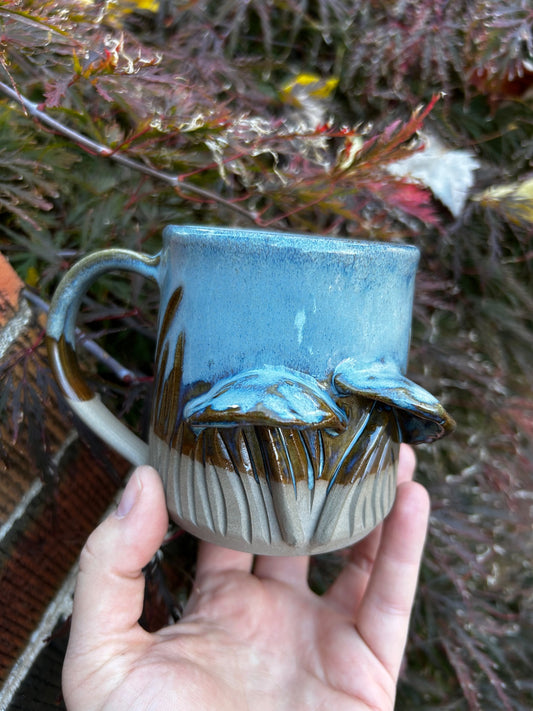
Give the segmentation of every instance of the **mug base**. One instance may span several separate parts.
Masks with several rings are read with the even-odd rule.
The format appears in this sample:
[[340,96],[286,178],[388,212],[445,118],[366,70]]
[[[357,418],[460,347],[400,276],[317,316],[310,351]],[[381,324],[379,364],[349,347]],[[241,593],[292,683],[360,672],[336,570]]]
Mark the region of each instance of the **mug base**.
[[325,553],[346,547],[363,538],[385,518],[394,503],[396,487],[396,456],[381,469],[361,476],[349,484],[331,484],[327,481],[315,480],[311,488],[307,481],[302,480],[291,483],[270,482],[248,475],[242,476],[205,462],[200,464],[197,460],[177,452],[153,434],[151,441],[151,462],[162,474],[170,516],[182,528],[201,539],[228,548],[258,555],[295,556]]

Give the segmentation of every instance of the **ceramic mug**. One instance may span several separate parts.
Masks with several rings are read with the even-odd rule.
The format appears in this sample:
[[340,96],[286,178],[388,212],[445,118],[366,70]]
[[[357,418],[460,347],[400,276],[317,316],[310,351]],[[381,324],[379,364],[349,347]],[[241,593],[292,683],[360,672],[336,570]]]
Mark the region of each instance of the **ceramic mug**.
[[[118,248],[101,251],[84,258],[67,273],[56,292],[49,315],[47,339],[51,363],[63,392],[75,413],[103,439],[133,464],[150,463],[161,473],[170,514],[177,523],[202,539],[255,554],[300,555],[342,548],[363,537],[385,517],[394,502],[399,444],[435,441],[453,428],[453,421],[434,397],[406,377],[415,277],[420,252],[413,246],[325,237],[213,227],[168,226],[164,231],[162,251],[153,257]],[[158,282],[160,299],[150,434],[147,445],[111,414],[84,381],[75,354],[75,318],[85,291],[99,276],[111,270],[133,271]]]

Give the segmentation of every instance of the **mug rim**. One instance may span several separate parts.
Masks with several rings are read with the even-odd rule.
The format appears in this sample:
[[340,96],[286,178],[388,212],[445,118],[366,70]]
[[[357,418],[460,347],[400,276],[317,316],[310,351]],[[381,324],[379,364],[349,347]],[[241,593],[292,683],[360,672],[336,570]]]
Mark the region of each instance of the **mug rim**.
[[270,248],[281,247],[292,247],[299,250],[352,254],[368,252],[374,255],[395,252],[418,258],[421,253],[416,245],[378,240],[364,240],[343,236],[334,235],[330,236],[312,233],[303,233],[255,228],[228,227],[213,225],[183,225],[169,224],[164,227],[162,234],[165,243],[171,242],[177,237],[190,237],[205,243],[222,243],[226,245],[242,242]]

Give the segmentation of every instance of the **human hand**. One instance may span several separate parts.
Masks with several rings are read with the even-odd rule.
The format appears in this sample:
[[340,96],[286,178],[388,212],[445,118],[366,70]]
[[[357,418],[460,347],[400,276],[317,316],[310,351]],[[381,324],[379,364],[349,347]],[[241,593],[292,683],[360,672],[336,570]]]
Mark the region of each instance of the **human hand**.
[[429,500],[424,487],[411,481],[416,461],[412,449],[401,445],[396,503],[385,522],[350,550],[347,565],[325,595],[317,596],[307,585],[308,558],[257,557],[204,543],[200,544],[195,584],[182,620],[151,635],[138,625],[143,603],[144,581],[142,570],[160,546],[168,526],[163,487],[156,472],[148,466],[138,468],[131,477],[116,511],[92,533],[82,553],[69,643],[63,671],[64,696],[69,711],[225,710],[284,711],[315,711],[333,708],[337,711],[392,710],[427,527]]

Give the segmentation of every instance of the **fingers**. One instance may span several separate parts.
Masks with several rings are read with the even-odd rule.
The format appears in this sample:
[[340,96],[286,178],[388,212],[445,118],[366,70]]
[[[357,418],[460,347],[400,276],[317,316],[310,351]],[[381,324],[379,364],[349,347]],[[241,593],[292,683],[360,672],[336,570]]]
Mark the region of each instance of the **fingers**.
[[136,626],[142,611],[145,580],[141,570],[151,559],[163,540],[168,524],[164,493],[160,478],[155,470],[147,466],[141,466],[134,471],[124,491],[118,508],[90,536],[81,554],[79,572],[73,608],[71,639],[74,644],[89,649],[97,645],[102,638],[109,638],[129,631]]
[[309,556],[280,557],[270,556],[259,556],[254,567],[254,573],[258,578],[276,580],[292,586],[302,587],[307,585],[309,562]]
[[198,553],[196,575],[196,581],[199,586],[207,576],[221,572],[233,571],[250,572],[252,567],[253,558],[252,554],[237,551],[221,547],[212,543],[202,541],[199,546]]
[[393,679],[397,679],[406,641],[411,611],[415,594],[419,570],[426,534],[430,508],[428,494],[422,486],[413,482],[405,482],[398,488],[396,501],[391,513],[384,523],[379,551],[364,595],[359,607],[356,626],[363,640],[389,672]]
[[324,596],[333,605],[341,612],[355,618],[358,608],[367,586],[368,581],[372,572],[376,555],[380,545],[382,525],[380,525],[363,539],[352,546],[345,564],[344,568]]
[[403,443],[400,446],[398,467],[397,476],[397,485],[413,479],[416,465],[416,456],[413,447]]
[[[213,575],[222,572],[233,572],[237,571],[251,573],[254,560],[253,555],[228,549],[206,542],[200,542],[197,564],[196,583],[201,590],[205,584],[205,580]],[[257,556],[253,570],[255,577],[275,579],[290,584],[302,583],[306,584],[309,561],[308,557],[287,557]]]
[[[346,564],[344,568],[325,596],[333,604],[342,612],[351,616],[355,616],[366,589],[380,544],[382,526],[380,525],[363,539],[352,546]],[[402,444],[400,448],[397,477],[398,484],[409,481],[413,478],[416,462],[416,457],[412,447]]]

